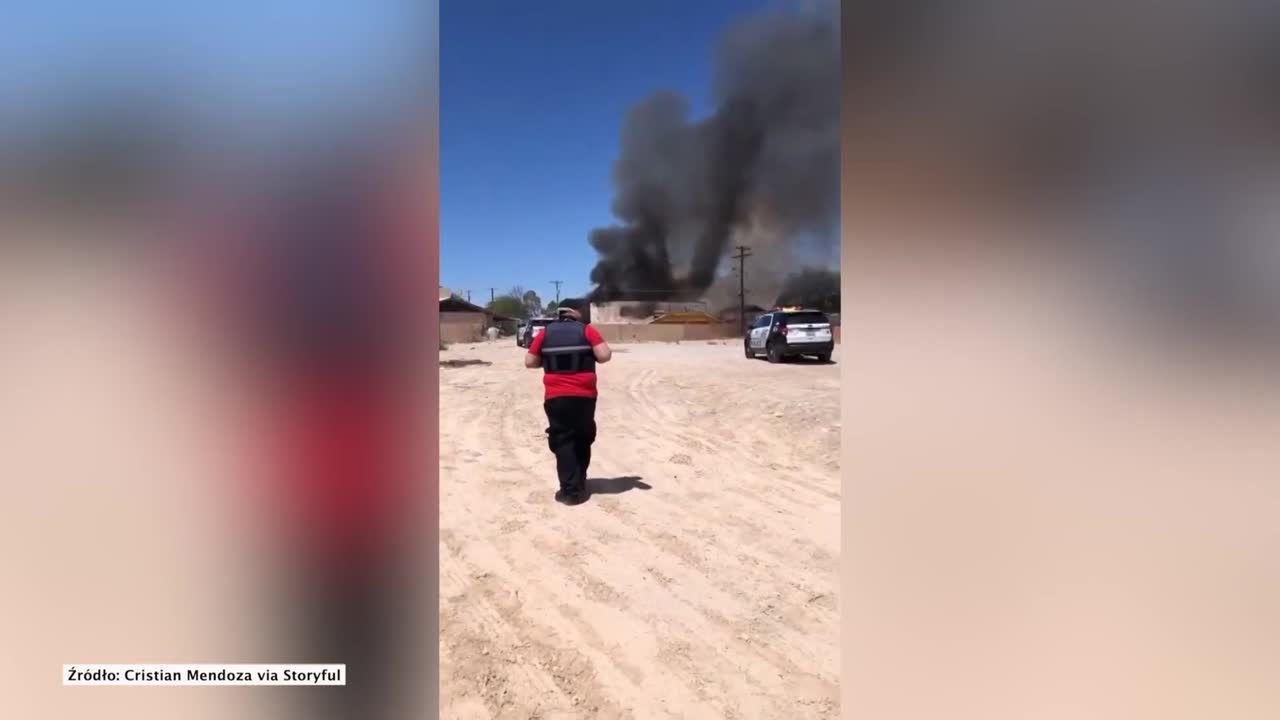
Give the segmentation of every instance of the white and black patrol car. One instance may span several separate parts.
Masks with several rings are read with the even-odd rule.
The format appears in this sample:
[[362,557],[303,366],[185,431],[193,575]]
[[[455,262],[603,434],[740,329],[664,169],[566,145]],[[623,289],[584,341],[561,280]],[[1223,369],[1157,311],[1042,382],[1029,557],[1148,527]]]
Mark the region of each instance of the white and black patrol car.
[[518,346],[526,348],[530,347],[534,338],[539,334],[550,324],[555,321],[555,318],[547,317],[531,318],[521,326],[517,334],[517,342]]
[[829,362],[834,349],[834,339],[830,318],[821,311],[796,307],[777,308],[760,316],[748,330],[744,342],[745,356],[751,360],[763,354],[771,363],[778,363],[790,358],[806,356],[813,357],[823,362]]

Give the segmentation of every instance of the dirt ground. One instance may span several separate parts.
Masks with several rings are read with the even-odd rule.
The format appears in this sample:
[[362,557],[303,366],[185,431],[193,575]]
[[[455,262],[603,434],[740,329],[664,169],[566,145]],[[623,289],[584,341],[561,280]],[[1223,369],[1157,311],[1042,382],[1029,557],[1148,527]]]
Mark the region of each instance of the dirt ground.
[[441,353],[441,700],[442,718],[826,718],[839,716],[838,574],[840,530],[838,364],[777,364],[745,359],[738,342],[618,345],[613,362],[600,368],[599,432],[590,473],[591,500],[578,507],[563,507],[552,500],[557,483],[545,438],[540,371],[523,369],[521,348],[506,338],[494,344],[457,345]]

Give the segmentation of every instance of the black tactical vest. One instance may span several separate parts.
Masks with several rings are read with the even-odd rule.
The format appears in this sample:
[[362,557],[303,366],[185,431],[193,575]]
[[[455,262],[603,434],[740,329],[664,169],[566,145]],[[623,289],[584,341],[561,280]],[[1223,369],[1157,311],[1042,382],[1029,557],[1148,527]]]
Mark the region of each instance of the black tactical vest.
[[595,371],[595,356],[585,334],[586,325],[578,321],[562,320],[549,324],[543,331],[541,350],[542,366],[545,372],[558,374]]

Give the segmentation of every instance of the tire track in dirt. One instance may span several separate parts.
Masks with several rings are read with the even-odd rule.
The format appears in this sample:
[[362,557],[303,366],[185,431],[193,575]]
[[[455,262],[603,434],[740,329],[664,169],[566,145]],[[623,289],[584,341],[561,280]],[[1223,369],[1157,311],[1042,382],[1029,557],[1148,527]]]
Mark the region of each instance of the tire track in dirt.
[[[810,481],[815,489],[801,502],[777,502],[765,492],[771,481],[741,448],[743,436],[760,441],[759,430],[733,432],[713,444],[718,428],[696,427],[692,446],[671,442],[670,425],[717,422],[713,410],[731,409],[730,428],[740,429],[757,408],[741,407],[752,399],[724,390],[729,378],[667,376],[668,363],[653,364],[648,347],[632,346],[602,372],[599,418],[602,430],[591,477],[638,476],[652,479],[655,490],[597,495],[586,505],[567,509],[553,503],[554,464],[544,442],[539,375],[519,368],[519,353],[481,347],[465,351],[494,365],[442,371],[442,478],[441,535],[442,701],[460,717],[833,718],[838,692],[835,598],[838,535],[811,538],[814,513],[838,513],[838,476]],[[662,408],[678,392],[685,405]],[[696,391],[694,379],[706,380],[706,390]],[[712,466],[730,471],[708,478]]]
[[[749,518],[764,512],[777,513],[787,498],[785,490],[780,492],[764,482],[751,488],[724,482],[717,483],[700,474],[704,482],[698,510],[703,513],[709,510],[717,515],[722,527],[753,523]],[[716,456],[709,450],[702,455],[711,459],[710,463],[722,468],[729,467],[728,471],[721,470],[722,477],[735,478],[747,478],[760,475],[779,476],[771,467],[766,471],[759,457],[745,457],[743,453],[731,453],[728,457]],[[635,398],[635,403],[643,413],[645,408],[662,405],[652,401],[642,387],[656,385],[653,371],[638,374],[629,388],[629,395]],[[748,510],[726,518],[719,502],[701,502],[715,497],[722,492],[736,493],[745,503],[737,503],[736,510]],[[792,510],[793,532],[806,533],[813,517],[807,506],[801,511]],[[756,432],[744,441],[717,444],[732,448],[759,447],[761,433]],[[782,553],[773,553],[779,559],[794,561],[794,553],[788,549]],[[823,493],[824,501],[838,500],[836,493]],[[831,521],[838,525],[838,512],[831,514]],[[684,505],[683,497],[677,501],[673,496],[672,502]],[[678,432],[686,432],[684,427]],[[763,456],[770,457],[766,451]],[[685,461],[692,464],[691,459]]]
[[[687,564],[693,564],[700,572],[707,573],[707,564],[713,564],[717,565],[717,574],[725,574],[729,568],[725,566],[726,558],[722,557],[719,561],[711,560],[707,563],[698,562],[698,554],[686,546],[674,543],[671,537],[663,535],[653,536],[652,534],[648,537],[662,548],[672,552]],[[655,372],[649,371],[639,375],[630,387],[633,389],[647,385],[654,385]],[[793,613],[790,617],[784,618],[784,622],[803,625],[800,621],[801,617]],[[708,617],[714,621],[723,620],[711,613],[707,613]],[[812,625],[822,623],[811,623],[801,632],[809,632]],[[756,618],[751,621],[753,625],[758,627],[760,620]],[[725,587],[727,583],[716,583],[720,587]],[[825,593],[816,593],[816,597],[822,597]],[[762,563],[758,562],[752,563],[757,567]],[[822,553],[814,552],[816,558]],[[757,628],[756,635],[761,634]],[[663,419],[670,419],[669,416]]]
[[[585,598],[587,602],[606,603],[617,598],[619,593],[597,579],[584,573],[579,568],[585,554],[566,544],[551,531],[540,527],[533,528],[517,541],[494,540],[490,537],[488,543],[496,546],[495,550],[512,561],[522,563],[531,575],[546,574],[545,560],[549,557],[557,558],[560,573],[569,577],[578,590],[577,594],[565,595],[548,587],[542,590],[561,601],[560,607],[567,607],[571,603],[582,604]],[[535,427],[524,422],[530,419],[531,412],[501,412],[507,404],[486,405],[487,413],[482,416],[477,414],[453,425],[459,432],[470,433],[479,427],[496,428],[507,441],[496,443],[507,448],[520,448],[516,450],[504,451],[501,455],[505,461],[519,463],[522,456],[528,457],[531,453],[524,446],[528,442],[510,442],[516,427]],[[610,663],[609,651],[587,637],[588,643],[598,646],[598,655],[608,663],[618,665],[626,675],[634,677],[635,669],[622,662]],[[487,542],[482,533],[468,533],[466,548],[477,548]],[[585,657],[578,660],[586,672],[597,673],[596,663]],[[557,547],[557,551],[535,554],[528,552],[528,546]],[[546,465],[545,449],[538,457],[539,465]],[[520,520],[522,528],[530,528],[529,520]],[[489,491],[501,492],[502,488],[490,486]],[[547,485],[546,495],[550,495],[552,485]],[[461,552],[462,547],[460,543],[455,552]],[[525,466],[536,466],[532,463],[525,462]]]
[[[688,405],[700,403],[710,404],[708,396],[719,395],[720,401],[740,405],[759,405],[762,387],[744,377],[738,377],[738,383],[723,382],[729,377],[737,377],[737,373],[726,373],[703,389],[695,390],[672,377],[665,377],[651,369],[637,374],[628,385],[627,394],[632,410],[650,419],[652,428],[666,428],[665,432],[676,434],[677,440],[694,452],[719,455],[721,462],[727,463],[744,477],[769,477],[772,482],[800,490],[798,494],[778,494],[783,502],[796,504],[798,513],[810,512],[834,500],[838,503],[839,494],[792,473],[785,473],[776,459],[791,457],[791,449],[777,444],[774,439],[779,434],[770,422],[778,411],[771,409],[740,424],[728,426],[717,423],[714,416],[707,418],[713,421],[700,426],[689,422]],[[654,389],[664,387],[677,389],[676,393],[668,393],[662,402]],[[761,466],[768,466],[772,472],[762,475]],[[817,495],[805,502],[806,494]],[[833,449],[838,453],[838,442]]]

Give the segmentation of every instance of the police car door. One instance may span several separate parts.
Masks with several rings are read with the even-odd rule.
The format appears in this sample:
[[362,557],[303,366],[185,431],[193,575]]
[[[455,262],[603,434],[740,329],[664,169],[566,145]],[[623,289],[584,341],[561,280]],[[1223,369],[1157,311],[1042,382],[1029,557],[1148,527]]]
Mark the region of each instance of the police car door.
[[750,333],[750,344],[753,349],[761,349],[764,345],[771,325],[772,315],[763,315],[757,320]]

